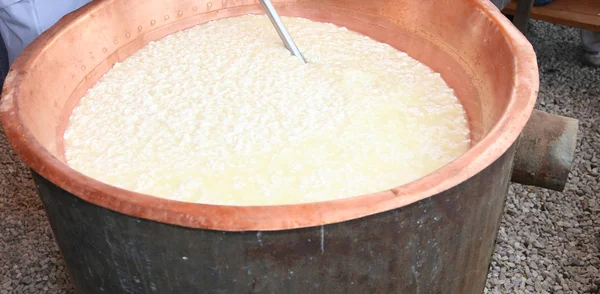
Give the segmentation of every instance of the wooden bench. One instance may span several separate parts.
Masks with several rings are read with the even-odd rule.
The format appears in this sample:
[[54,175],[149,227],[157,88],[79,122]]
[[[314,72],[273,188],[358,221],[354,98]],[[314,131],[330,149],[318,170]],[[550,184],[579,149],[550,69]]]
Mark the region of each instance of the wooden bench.
[[532,7],[533,0],[514,0],[504,8],[502,12],[508,15],[514,15],[513,21],[514,25],[524,33],[526,32],[528,21],[530,17],[534,19],[541,20],[549,22],[578,28],[600,32],[600,0],[555,0],[551,3],[543,6]]

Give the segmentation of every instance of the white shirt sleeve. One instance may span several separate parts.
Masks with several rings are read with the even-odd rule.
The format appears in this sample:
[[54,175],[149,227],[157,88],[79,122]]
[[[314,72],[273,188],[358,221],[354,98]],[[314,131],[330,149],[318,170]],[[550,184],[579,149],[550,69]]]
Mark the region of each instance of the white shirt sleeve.
[[9,65],[11,65],[24,48],[28,45],[43,32],[49,28],[65,15],[77,9],[91,1],[92,0],[0,0],[0,32],[6,46],[9,61]]

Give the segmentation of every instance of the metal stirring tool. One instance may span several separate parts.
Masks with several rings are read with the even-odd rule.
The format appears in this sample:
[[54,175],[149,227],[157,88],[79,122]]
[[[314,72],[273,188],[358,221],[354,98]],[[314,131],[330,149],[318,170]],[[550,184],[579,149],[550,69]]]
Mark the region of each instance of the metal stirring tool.
[[260,0],[260,1],[273,25],[276,29],[286,48],[294,55],[298,58],[304,63],[306,63],[306,61],[295,43],[285,27],[274,7],[270,0]]

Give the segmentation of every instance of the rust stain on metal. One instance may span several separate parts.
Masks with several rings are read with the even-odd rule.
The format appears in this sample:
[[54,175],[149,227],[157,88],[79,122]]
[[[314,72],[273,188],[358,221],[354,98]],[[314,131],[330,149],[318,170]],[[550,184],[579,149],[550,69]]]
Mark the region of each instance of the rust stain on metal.
[[563,191],[567,180],[574,157],[578,130],[578,120],[534,110],[530,119],[524,129],[517,146],[512,177],[513,182],[541,187],[558,191]]

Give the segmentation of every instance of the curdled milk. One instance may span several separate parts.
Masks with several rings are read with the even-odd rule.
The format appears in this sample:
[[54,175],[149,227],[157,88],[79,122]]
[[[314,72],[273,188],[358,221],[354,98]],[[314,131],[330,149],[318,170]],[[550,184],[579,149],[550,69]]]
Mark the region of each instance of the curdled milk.
[[86,175],[115,186],[168,199],[213,204],[238,205],[273,205],[325,201],[381,191],[413,181],[430,173],[458,157],[470,147],[469,131],[464,111],[454,93],[437,73],[400,51],[344,28],[300,18],[282,18],[309,64],[303,64],[286,50],[267,17],[248,15],[210,22],[173,34],[149,44],[107,72],[85,95],[74,109],[64,136],[66,158],[69,165]]

